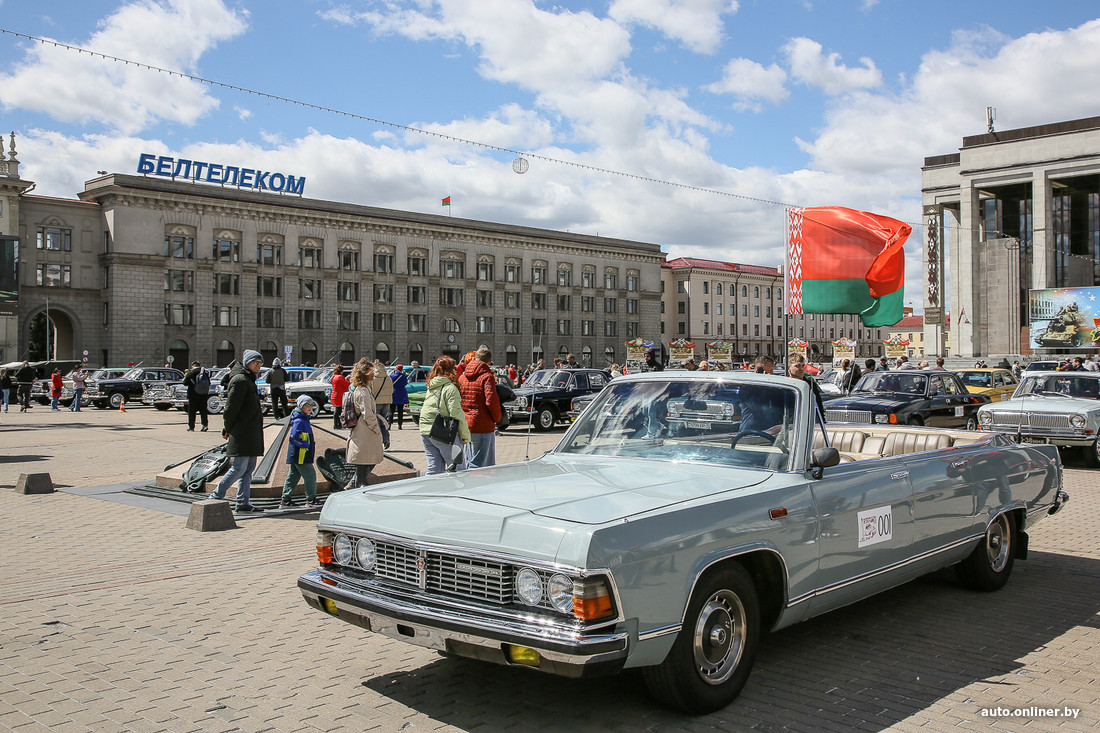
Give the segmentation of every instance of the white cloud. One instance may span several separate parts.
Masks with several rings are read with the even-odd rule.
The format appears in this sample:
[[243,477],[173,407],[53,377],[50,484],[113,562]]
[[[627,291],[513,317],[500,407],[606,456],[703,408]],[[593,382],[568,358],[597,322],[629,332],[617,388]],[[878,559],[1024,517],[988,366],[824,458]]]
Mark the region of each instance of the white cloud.
[[778,104],[789,97],[789,92],[786,86],[787,72],[775,64],[766,67],[749,59],[737,58],[728,62],[723,70],[722,79],[702,88],[716,94],[729,94],[735,97],[734,108],[739,111],[749,111],[758,112],[763,109],[762,101]]
[[613,20],[598,18],[588,11],[574,12],[559,8],[549,11],[538,9],[531,0],[439,0],[435,3],[424,0],[386,0],[382,9],[355,13],[344,9],[323,14],[326,19],[341,23],[366,24],[376,33],[400,35],[413,40],[443,39],[460,41],[479,52],[482,60],[480,72],[487,78],[533,90],[564,88],[582,81],[601,78],[613,72],[630,52],[629,33]]
[[252,114],[251,110],[238,106],[232,107],[237,114],[240,120],[245,121],[251,118]]
[[[219,104],[205,85],[178,77],[100,59],[43,44],[29,46],[26,60],[9,74],[0,74],[0,103],[6,109],[26,109],[45,112],[65,121],[99,124],[129,134],[145,129],[160,118],[190,125]],[[169,69],[195,70],[199,57],[216,44],[244,32],[246,13],[230,11],[221,0],[134,0],[100,22],[100,29],[87,40],[76,40],[71,43],[104,54]]]
[[822,89],[826,94],[837,95],[859,89],[875,88],[882,83],[881,73],[870,58],[864,57],[860,59],[861,67],[848,67],[840,63],[840,55],[836,52],[824,55],[821,44],[808,38],[802,37],[790,40],[783,48],[786,55],[792,78],[799,82]]
[[810,155],[813,167],[844,173],[917,176],[924,156],[957,151],[963,136],[985,132],[985,106],[998,107],[998,129],[1008,129],[1096,115],[1095,89],[1100,85],[1100,20],[1091,21],[1072,29],[1034,33],[1012,40],[990,29],[955,34],[951,47],[926,53],[909,86],[895,92],[859,92],[828,110],[823,128],[814,140],[797,142]]
[[723,38],[722,16],[736,13],[739,7],[737,0],[613,0],[608,11],[608,16],[625,25],[635,23],[656,29],[668,37],[678,41],[687,48],[698,53],[715,53]]

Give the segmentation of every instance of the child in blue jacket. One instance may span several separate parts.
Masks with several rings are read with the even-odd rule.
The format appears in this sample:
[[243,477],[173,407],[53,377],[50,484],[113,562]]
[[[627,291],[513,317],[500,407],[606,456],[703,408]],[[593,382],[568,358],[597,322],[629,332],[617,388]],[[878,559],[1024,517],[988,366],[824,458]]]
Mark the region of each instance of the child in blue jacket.
[[322,502],[316,501],[317,486],[316,473],[314,465],[315,441],[310,419],[316,407],[316,403],[307,395],[302,395],[297,398],[291,417],[287,455],[289,470],[284,484],[279,508],[287,508],[295,506],[291,497],[300,477],[305,481],[306,507],[312,508],[321,506]]

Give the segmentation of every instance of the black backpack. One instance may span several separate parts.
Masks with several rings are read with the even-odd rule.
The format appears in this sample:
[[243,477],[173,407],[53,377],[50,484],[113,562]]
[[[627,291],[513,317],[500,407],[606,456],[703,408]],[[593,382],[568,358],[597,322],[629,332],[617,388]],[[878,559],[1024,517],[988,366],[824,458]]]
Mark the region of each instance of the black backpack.
[[202,395],[206,395],[210,394],[211,381],[209,371],[202,367],[195,381],[195,393]]

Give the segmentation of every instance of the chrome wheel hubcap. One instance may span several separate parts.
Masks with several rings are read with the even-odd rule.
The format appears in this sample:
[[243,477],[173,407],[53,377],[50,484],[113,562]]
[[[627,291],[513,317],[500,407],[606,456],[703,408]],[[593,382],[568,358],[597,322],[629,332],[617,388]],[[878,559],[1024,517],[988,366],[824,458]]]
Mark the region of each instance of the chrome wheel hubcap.
[[1010,548],[1009,527],[1007,517],[1001,514],[987,530],[987,551],[991,569],[998,573],[1004,569],[1008,561]]
[[693,638],[693,655],[695,664],[701,678],[708,684],[718,685],[728,680],[737,667],[744,648],[747,632],[744,607],[737,596],[729,590],[721,590],[712,595],[703,606],[696,620]]

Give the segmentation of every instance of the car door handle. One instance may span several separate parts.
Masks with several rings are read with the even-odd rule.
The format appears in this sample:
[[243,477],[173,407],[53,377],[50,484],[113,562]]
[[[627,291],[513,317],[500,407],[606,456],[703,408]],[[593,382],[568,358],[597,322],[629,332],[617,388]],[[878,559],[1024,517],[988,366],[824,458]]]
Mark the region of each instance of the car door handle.
[[951,463],[951,467],[956,468],[960,468],[965,466],[969,463],[967,459],[961,459]]

